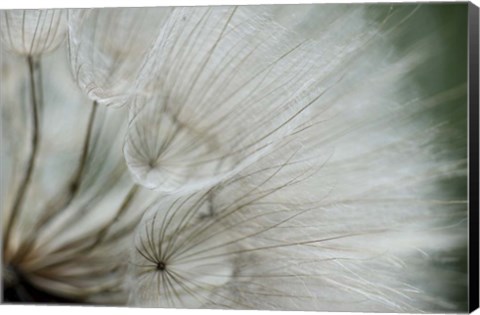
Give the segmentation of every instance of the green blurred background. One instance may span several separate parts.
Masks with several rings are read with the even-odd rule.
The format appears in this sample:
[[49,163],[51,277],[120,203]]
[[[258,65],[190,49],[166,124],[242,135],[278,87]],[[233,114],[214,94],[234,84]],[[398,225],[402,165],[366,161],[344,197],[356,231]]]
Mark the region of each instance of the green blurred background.
[[[437,122],[445,124],[438,138],[438,142],[445,149],[438,154],[446,154],[453,159],[467,160],[468,134],[468,103],[467,98],[468,52],[468,3],[437,3],[436,4],[402,5],[402,10],[408,11],[417,10],[404,25],[405,30],[395,40],[400,51],[409,49],[411,43],[420,40],[426,36],[433,36],[435,42],[439,43],[439,49],[413,75],[416,84],[428,95],[432,95],[446,91],[453,88],[463,88],[464,92],[457,98],[443,102],[428,113],[431,119]],[[439,271],[448,287],[437,287],[438,296],[446,295],[451,302],[457,305],[458,311],[467,312],[468,306],[467,242],[463,247],[457,248],[454,252],[443,253],[442,258],[433,257],[431,268]],[[468,183],[466,174],[442,180],[442,191],[444,199],[459,200],[467,200],[467,191]],[[458,212],[455,217],[462,218],[467,218],[467,205],[451,210]],[[467,225],[465,220],[465,237],[467,234]]]

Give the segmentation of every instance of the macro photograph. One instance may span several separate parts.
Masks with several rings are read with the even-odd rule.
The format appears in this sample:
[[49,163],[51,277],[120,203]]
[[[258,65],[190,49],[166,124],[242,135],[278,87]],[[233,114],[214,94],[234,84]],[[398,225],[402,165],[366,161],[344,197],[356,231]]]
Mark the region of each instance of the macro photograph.
[[88,8],[0,9],[0,122],[0,182],[2,253],[2,304],[118,306],[144,308],[221,309],[339,312],[460,313],[469,311],[469,164],[469,40],[469,21],[476,16],[478,51],[478,6],[466,3],[378,3]]

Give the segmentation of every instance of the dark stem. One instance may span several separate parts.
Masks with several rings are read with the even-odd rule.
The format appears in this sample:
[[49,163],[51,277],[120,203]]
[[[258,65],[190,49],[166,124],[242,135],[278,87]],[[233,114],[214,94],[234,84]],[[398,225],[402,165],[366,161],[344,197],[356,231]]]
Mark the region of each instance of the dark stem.
[[27,60],[29,72],[31,100],[32,124],[32,133],[31,141],[32,145],[26,171],[19,187],[9,218],[6,228],[5,236],[3,244],[4,254],[11,234],[11,229],[15,224],[20,212],[24,199],[24,197],[30,185],[35,164],[38,149],[39,139],[39,119],[37,99],[38,95],[37,95],[35,75],[35,66],[33,56],[28,56]]

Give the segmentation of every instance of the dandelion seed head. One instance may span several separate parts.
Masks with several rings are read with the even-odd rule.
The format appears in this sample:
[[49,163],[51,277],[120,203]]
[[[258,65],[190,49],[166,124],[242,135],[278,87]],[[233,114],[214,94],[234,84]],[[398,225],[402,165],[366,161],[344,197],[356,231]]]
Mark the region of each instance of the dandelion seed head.
[[[426,200],[417,205],[406,200],[412,207],[412,211],[398,211],[399,203],[391,200],[364,201],[352,195],[353,202],[341,199],[326,188],[323,195],[312,195],[312,185],[318,185],[318,180],[329,187],[332,182],[328,176],[322,176],[332,170],[328,162],[331,156],[324,156],[322,164],[312,168],[308,161],[315,161],[322,157],[319,151],[311,151],[300,144],[286,140],[274,150],[214,189],[183,197],[166,198],[150,209],[138,231],[134,257],[129,270],[136,276],[130,282],[133,289],[130,300],[133,305],[151,305],[171,307],[240,308],[296,310],[301,309],[342,311],[347,309],[406,311],[418,310],[427,303],[432,303],[420,288],[411,286],[399,273],[419,271],[417,264],[412,264],[420,247],[427,252],[438,250],[441,246],[455,246],[462,237],[453,229],[446,228],[441,219],[434,220],[440,213],[442,202],[434,203]],[[201,265],[211,277],[225,279],[219,285],[210,278],[199,278],[193,267],[175,269],[176,283],[170,286],[168,280],[157,277],[158,262],[165,263],[165,271],[169,270],[170,264]],[[425,204],[436,208],[432,214]],[[163,254],[172,258],[172,262],[163,258]],[[344,178],[342,184],[353,180]],[[383,186],[387,192],[391,187]],[[260,295],[262,299],[251,299]]]
[[[367,6],[335,6],[222,7],[68,10],[68,49],[41,56],[28,51],[27,58],[5,52],[1,67],[7,93],[2,93],[2,210],[4,233],[8,238],[2,252],[4,280],[15,294],[28,288],[79,302],[161,307],[404,312],[457,309],[446,292],[460,275],[442,266],[459,258],[455,251],[466,242],[465,195],[444,187],[466,179],[465,147],[452,124],[434,113],[462,107],[466,91],[465,84],[443,86],[442,93],[422,88],[416,77],[437,62],[431,62],[432,50],[442,47],[433,35],[398,48],[393,42],[405,34],[404,26],[417,9],[386,6],[372,12]],[[27,40],[40,47],[27,33],[27,23],[17,23]],[[8,20],[2,11],[2,40]]]

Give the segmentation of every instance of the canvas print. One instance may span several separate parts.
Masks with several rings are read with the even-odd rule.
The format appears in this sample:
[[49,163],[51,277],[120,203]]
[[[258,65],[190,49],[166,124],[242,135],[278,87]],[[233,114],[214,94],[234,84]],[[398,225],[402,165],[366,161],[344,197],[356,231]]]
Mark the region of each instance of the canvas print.
[[466,3],[436,4],[333,4],[10,10],[0,10],[1,52],[1,145],[2,281],[3,304],[69,304],[143,307],[380,312],[465,312],[468,308],[468,18],[473,6]]

